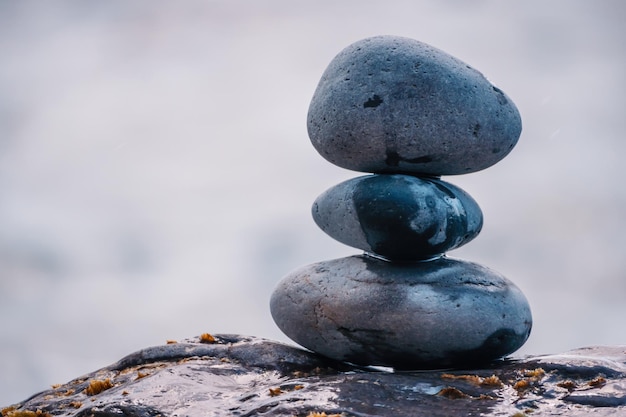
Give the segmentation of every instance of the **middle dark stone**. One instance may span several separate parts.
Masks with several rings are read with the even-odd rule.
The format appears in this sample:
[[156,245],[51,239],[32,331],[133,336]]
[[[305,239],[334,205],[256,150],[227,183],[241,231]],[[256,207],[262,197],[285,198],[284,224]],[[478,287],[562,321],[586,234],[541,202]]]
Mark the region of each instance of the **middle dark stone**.
[[444,181],[397,174],[399,175],[372,175],[355,178],[341,183],[329,189],[315,200],[312,210],[314,220],[323,231],[338,241],[348,245],[392,260],[407,261],[428,259],[465,244],[477,236],[481,229],[483,220],[481,209],[473,198],[460,188]]

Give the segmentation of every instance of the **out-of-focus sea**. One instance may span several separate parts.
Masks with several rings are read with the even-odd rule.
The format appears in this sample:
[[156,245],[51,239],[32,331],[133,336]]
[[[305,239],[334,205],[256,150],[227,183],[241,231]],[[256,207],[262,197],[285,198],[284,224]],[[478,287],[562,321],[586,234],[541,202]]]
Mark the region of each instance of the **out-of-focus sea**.
[[484,230],[474,241],[448,256],[479,262],[506,275],[526,293],[536,320],[531,338],[517,355],[557,352],[588,345],[626,343],[626,188],[623,181],[626,120],[626,3],[619,1],[528,0],[523,2],[446,0],[367,1],[209,0],[169,1],[41,2],[0,1],[0,406],[21,401],[35,392],[109,364],[137,349],[203,333],[240,333],[287,341],[271,320],[268,303],[273,287],[287,272],[305,264],[359,253],[329,238],[315,226],[309,211],[314,198],[332,185],[360,174],[335,167],[318,155],[307,138],[306,117],[309,100],[326,65],[345,46],[364,37],[382,34],[408,36],[438,47],[480,70],[516,102],[525,127],[517,147],[500,163],[479,173],[443,178],[464,188],[481,204],[485,217]]

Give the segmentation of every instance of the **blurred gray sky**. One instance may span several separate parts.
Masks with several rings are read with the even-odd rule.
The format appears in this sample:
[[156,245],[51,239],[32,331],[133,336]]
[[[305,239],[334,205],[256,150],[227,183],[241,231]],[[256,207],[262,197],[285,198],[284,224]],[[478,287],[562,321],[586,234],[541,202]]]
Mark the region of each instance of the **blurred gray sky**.
[[286,341],[269,316],[268,299],[276,283],[286,273],[302,265],[357,253],[325,236],[314,224],[308,210],[318,194],[340,181],[359,175],[330,165],[311,147],[305,130],[308,103],[327,63],[345,46],[364,37],[385,34],[413,37],[449,52],[481,71],[517,103],[525,126],[518,146],[498,165],[471,175],[443,178],[464,188],[480,203],[486,218],[481,236],[449,256],[479,262],[508,276],[527,294],[536,320],[530,340],[518,354],[555,352],[593,344],[626,344],[626,277],[626,191],[619,172],[625,155],[625,3],[618,1],[388,1],[320,1],[304,3],[281,0],[250,2],[228,0],[171,2],[153,1],[69,2],[0,1],[0,405],[17,402],[42,389],[106,365],[135,350],[204,332],[249,334]]

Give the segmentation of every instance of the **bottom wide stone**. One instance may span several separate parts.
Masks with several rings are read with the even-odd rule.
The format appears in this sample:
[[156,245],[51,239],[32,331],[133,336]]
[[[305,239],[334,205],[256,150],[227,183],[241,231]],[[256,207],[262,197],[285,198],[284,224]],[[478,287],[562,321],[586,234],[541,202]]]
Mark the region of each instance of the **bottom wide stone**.
[[521,347],[529,336],[532,324],[530,308],[522,292],[511,282],[501,275],[478,264],[444,257],[431,261],[415,263],[391,263],[364,255],[337,259],[308,265],[291,273],[279,283],[272,296],[270,304],[272,316],[280,329],[290,338],[301,345],[328,358],[363,365],[389,366],[401,370],[475,366],[508,355]]

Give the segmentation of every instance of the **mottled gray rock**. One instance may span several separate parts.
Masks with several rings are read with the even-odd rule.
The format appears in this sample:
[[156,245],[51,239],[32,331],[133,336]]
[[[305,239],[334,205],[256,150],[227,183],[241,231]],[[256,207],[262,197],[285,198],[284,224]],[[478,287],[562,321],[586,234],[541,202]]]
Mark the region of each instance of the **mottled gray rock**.
[[77,416],[82,417],[257,416],[261,415],[291,417],[322,416],[363,417],[386,416],[401,417],[535,416],[600,417],[626,415],[626,347],[598,347],[581,349],[563,354],[496,361],[483,367],[451,371],[409,372],[396,373],[347,365],[326,360],[305,350],[258,338],[216,334],[214,344],[202,344],[199,338],[145,349],[129,356],[114,364],[37,394],[18,404],[2,409],[3,417],[26,417]]
[[365,256],[353,256],[308,265],[291,273],[279,283],[272,296],[270,304],[272,316],[280,329],[290,338],[305,347],[330,358],[365,365],[380,365],[403,369],[414,369],[456,367],[502,357],[517,350],[528,338],[532,322],[530,308],[522,292],[511,282],[497,273],[477,264],[443,257],[426,262],[408,263],[393,263]]
[[514,104],[501,90],[490,83],[482,74],[461,61],[440,50],[415,40],[392,36],[378,36],[356,42],[339,53],[331,62],[322,77],[312,99],[308,114],[308,132],[312,143],[321,155],[333,164],[352,170],[377,173],[410,173],[432,175],[462,174],[484,169],[498,162],[510,152],[518,140],[521,130],[521,118]]
[[444,181],[404,175],[369,175],[348,180],[331,188],[318,197],[313,204],[312,213],[314,220],[321,229],[339,242],[394,260],[420,260],[427,259],[463,245],[478,235],[482,226],[482,213],[477,203],[462,189]]

